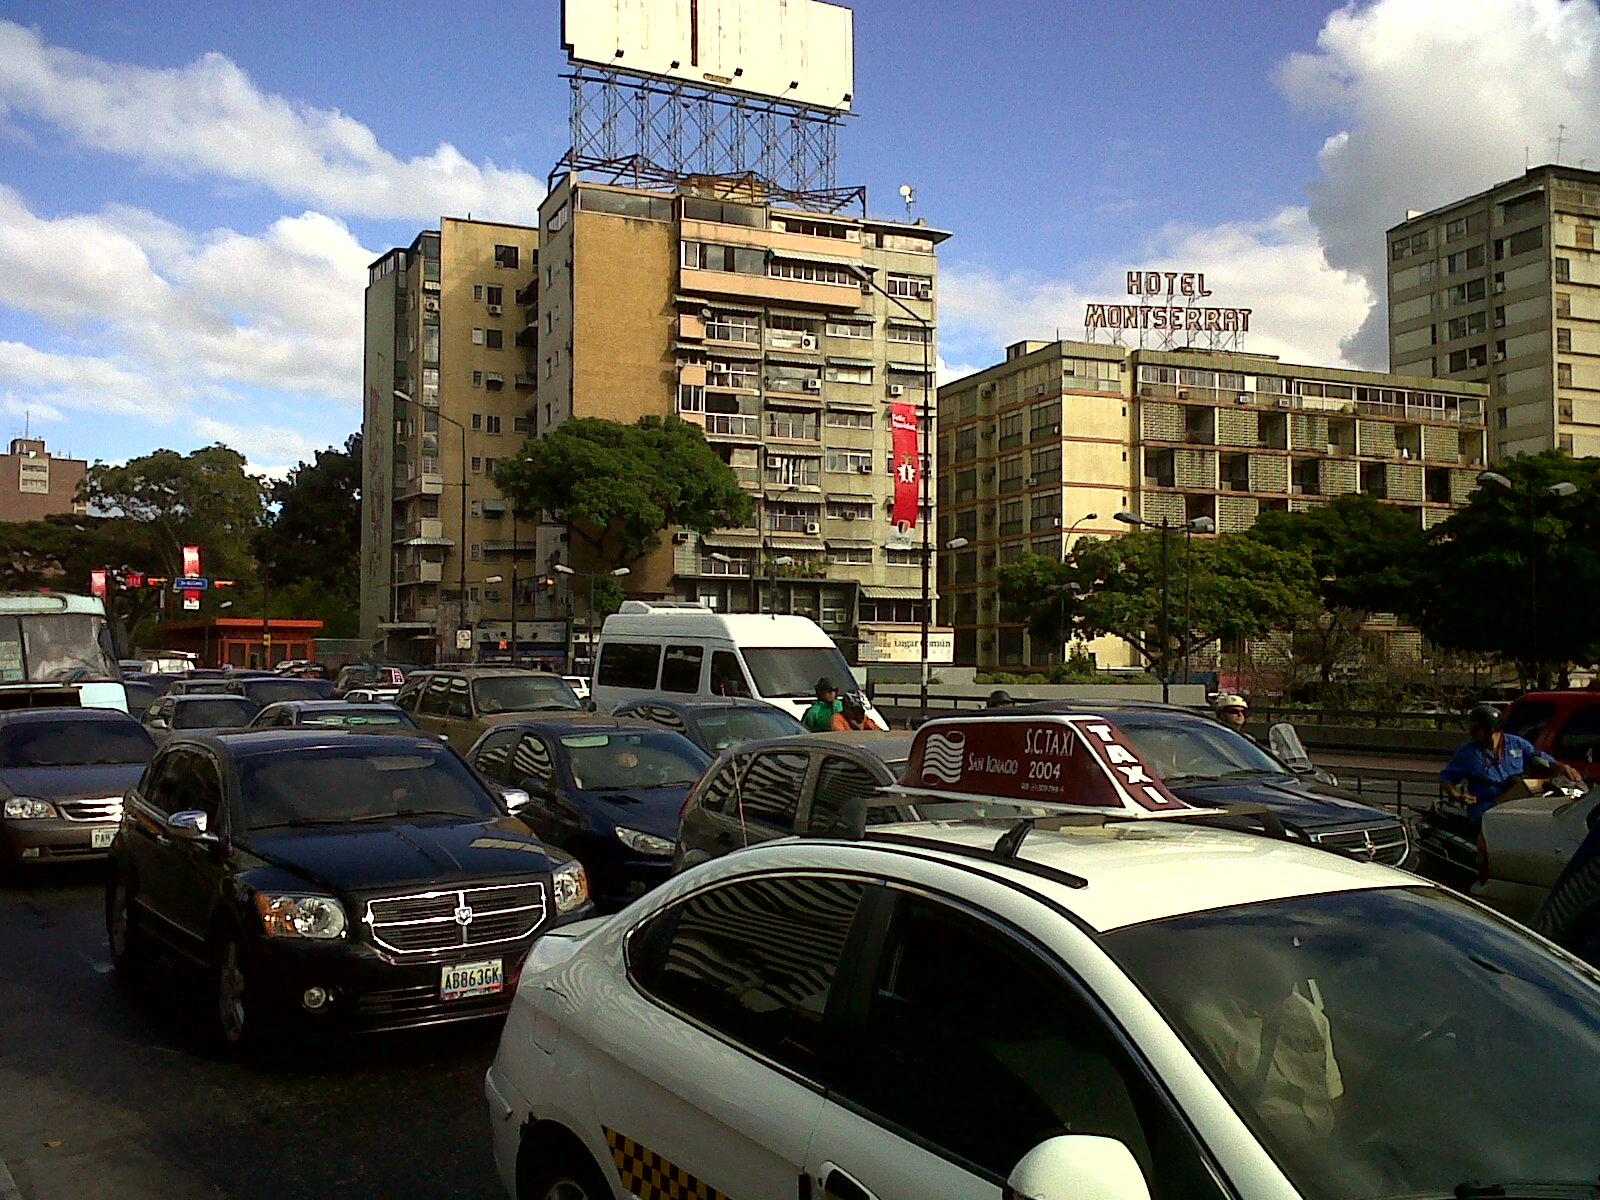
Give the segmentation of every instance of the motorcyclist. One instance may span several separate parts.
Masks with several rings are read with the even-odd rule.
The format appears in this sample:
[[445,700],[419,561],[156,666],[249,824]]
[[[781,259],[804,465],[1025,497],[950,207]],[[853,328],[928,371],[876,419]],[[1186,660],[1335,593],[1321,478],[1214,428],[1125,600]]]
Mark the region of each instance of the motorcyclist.
[[1469,741],[1460,747],[1439,775],[1450,797],[1468,806],[1468,814],[1475,822],[1497,803],[1528,794],[1523,782],[1525,777],[1545,778],[1559,774],[1576,781],[1582,777],[1575,769],[1549,758],[1521,736],[1504,732],[1500,727],[1499,713],[1490,705],[1482,704],[1473,708],[1468,715]]
[[1248,703],[1241,695],[1225,693],[1216,697],[1213,706],[1213,715],[1217,721],[1258,746],[1260,742],[1246,730],[1246,724],[1249,718],[1250,708]]

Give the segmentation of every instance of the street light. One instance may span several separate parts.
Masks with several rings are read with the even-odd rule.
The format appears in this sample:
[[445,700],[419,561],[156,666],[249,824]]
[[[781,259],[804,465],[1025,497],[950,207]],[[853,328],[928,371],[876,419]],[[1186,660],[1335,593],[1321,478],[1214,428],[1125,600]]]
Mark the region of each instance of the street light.
[[[631,574],[631,569],[625,566],[602,572],[580,572],[563,563],[555,563],[551,565],[555,572],[566,576],[586,579],[588,583],[588,601],[586,613],[586,629],[591,657],[591,671],[593,667],[594,639],[594,585],[597,578],[605,576],[620,578]],[[569,618],[567,669],[570,674],[574,669],[574,643],[572,635],[571,623]]]
[[[1099,519],[1099,512],[1089,512],[1074,520],[1064,532],[1061,547],[1061,561],[1065,564],[1067,555],[1070,550],[1070,539],[1074,530],[1085,521]],[[1057,652],[1055,656],[1059,663],[1065,663],[1065,643],[1064,614],[1058,609],[1058,623],[1061,627],[1062,638]],[[1081,590],[1080,586],[1073,584],[1072,590]]]
[[1164,519],[1158,522],[1145,519],[1127,509],[1114,514],[1114,519],[1125,524],[1157,530],[1161,533],[1161,608],[1158,632],[1160,646],[1159,665],[1163,703],[1170,701],[1170,673],[1168,669],[1170,649],[1169,581],[1170,577],[1170,534],[1181,530],[1187,535],[1194,532],[1211,533],[1215,531],[1215,522],[1209,517],[1197,517],[1181,523],[1170,523]]
[[[444,414],[438,408],[430,408],[429,411],[441,421],[455,426],[460,434],[461,463],[460,468],[460,540],[457,549],[460,566],[459,581],[459,612],[457,634],[457,653],[461,652],[459,645],[460,631],[467,626],[467,581],[466,565],[468,549],[468,505],[467,494],[468,480],[467,429],[462,423]],[[393,397],[409,404],[415,403],[411,395],[398,389],[392,389]]]
[[[1542,633],[1539,621],[1539,607],[1537,567],[1536,506],[1539,494],[1558,500],[1568,498],[1578,493],[1578,486],[1570,481],[1560,481],[1540,489],[1526,491],[1529,571],[1529,602],[1531,617],[1530,631],[1533,653],[1536,682],[1543,683],[1540,666]],[[1492,485],[1515,495],[1518,490],[1512,480],[1499,472],[1484,470],[1475,477],[1479,486]]]

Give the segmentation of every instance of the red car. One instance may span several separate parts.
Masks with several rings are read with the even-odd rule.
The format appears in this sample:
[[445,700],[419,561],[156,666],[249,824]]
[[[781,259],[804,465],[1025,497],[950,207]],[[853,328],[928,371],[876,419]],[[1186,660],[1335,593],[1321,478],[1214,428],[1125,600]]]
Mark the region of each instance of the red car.
[[1577,767],[1587,780],[1600,780],[1600,690],[1585,689],[1528,693],[1516,700],[1507,711],[1503,723],[1504,731],[1524,737],[1538,749],[1556,760]]

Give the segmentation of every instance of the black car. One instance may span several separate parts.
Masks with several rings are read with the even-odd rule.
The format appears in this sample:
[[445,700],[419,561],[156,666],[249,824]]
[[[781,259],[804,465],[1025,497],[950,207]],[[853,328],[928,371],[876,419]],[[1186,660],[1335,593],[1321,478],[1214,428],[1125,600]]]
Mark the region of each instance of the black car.
[[[724,752],[704,773],[683,805],[673,870],[682,870],[747,845],[784,836],[833,834],[844,831],[846,804],[870,797],[885,785],[897,782],[910,753],[914,735],[905,731],[865,731],[845,733],[804,734],[749,743]],[[953,804],[922,812],[910,805],[869,808],[867,820],[875,823],[917,819],[921,816],[947,815]]]
[[360,663],[344,666],[335,677],[333,691],[335,696],[342,696],[350,690],[371,686],[398,687],[404,683],[406,676],[416,667],[409,665]]
[[700,698],[676,698],[654,697],[625,703],[613,710],[614,717],[648,721],[683,734],[710,754],[715,755],[733,746],[756,740],[805,733],[805,727],[792,715],[764,702],[749,699],[716,697]]
[[1145,702],[1082,703],[1049,701],[1011,708],[983,710],[980,715],[995,716],[1058,713],[1085,713],[1103,717],[1115,724],[1146,764],[1159,773],[1167,787],[1180,798],[1201,807],[1259,806],[1275,815],[1290,835],[1310,843],[1389,865],[1405,865],[1412,857],[1406,825],[1395,816],[1365,802],[1358,796],[1299,774],[1248,739],[1212,719],[1178,707]]
[[455,752],[432,739],[296,730],[178,736],[162,748],[127,801],[105,899],[108,937],[115,969],[127,975],[146,963],[157,943],[206,970],[215,1040],[224,1049],[242,1050],[297,1020],[325,1028],[392,1029],[496,1016],[507,1006],[523,959],[538,934],[590,910],[581,866],[542,844]]
[[332,699],[334,690],[332,681],[326,679],[296,678],[267,674],[241,679],[242,694],[262,707],[282,701]]
[[166,690],[165,695],[225,694],[244,695],[244,681],[219,673],[201,675],[197,673],[186,678],[174,681]]
[[341,700],[289,700],[272,704],[261,710],[249,724],[252,729],[275,728],[307,728],[342,729],[372,733],[402,733],[418,737],[422,732],[407,714],[392,704],[378,703],[354,703]]
[[0,715],[0,866],[105,857],[122,816],[123,794],[134,786],[157,749],[147,730],[127,714],[105,709],[62,708],[8,711]]
[[689,791],[711,758],[681,734],[645,723],[587,714],[513,719],[491,729],[468,751],[467,759],[491,781],[528,793],[529,802],[517,811],[540,837],[576,856],[586,868],[597,903],[603,908],[617,908],[669,877],[681,811]]
[[229,693],[170,694],[162,697],[146,711],[142,720],[143,725],[159,743],[176,732],[221,729],[241,729],[247,727],[260,708],[255,702],[241,695]]

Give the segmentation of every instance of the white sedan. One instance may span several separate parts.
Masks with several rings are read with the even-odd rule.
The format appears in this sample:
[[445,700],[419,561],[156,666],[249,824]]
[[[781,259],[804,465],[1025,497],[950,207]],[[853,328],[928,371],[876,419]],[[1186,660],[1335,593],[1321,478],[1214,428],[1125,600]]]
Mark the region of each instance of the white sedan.
[[954,822],[868,827],[860,838],[773,841],[714,860],[679,876],[617,915],[552,932],[530,954],[486,1087],[499,1174],[515,1200],[840,1198],[844,1200],[1374,1200],[1378,1198],[1592,1196],[1600,1163],[1591,1117],[1600,1109],[1600,991],[1595,976],[1500,916],[1411,875],[1263,836],[1201,827],[1183,819],[1100,824]]

